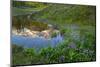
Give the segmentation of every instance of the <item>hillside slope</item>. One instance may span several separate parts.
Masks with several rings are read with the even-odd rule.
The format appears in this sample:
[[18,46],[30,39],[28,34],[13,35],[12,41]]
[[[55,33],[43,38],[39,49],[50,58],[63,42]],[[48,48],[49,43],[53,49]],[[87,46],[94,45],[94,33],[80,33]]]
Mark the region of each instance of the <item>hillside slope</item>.
[[96,15],[95,11],[96,13],[95,9],[95,5],[94,7],[92,6],[87,6],[83,5],[85,6],[81,5],[72,5],[58,4],[49,4],[51,5],[47,8],[35,14],[33,14],[33,19],[37,20],[38,21],[42,21],[49,22],[54,24],[54,23],[58,24],[62,24],[73,23],[85,24],[88,25],[86,24],[95,25],[95,13]]

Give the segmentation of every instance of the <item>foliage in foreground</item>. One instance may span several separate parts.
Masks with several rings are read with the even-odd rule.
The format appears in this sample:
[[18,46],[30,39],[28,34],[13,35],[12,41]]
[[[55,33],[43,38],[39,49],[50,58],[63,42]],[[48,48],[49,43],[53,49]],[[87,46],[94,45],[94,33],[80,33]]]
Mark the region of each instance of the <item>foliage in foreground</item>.
[[[34,64],[41,64],[58,63],[72,62],[95,61],[96,59],[96,57],[95,48],[96,50],[95,43],[96,45],[95,40],[95,6],[83,6],[63,5],[51,4],[35,3],[27,2],[29,3],[23,2],[16,2],[15,6],[14,4],[13,6],[17,8],[21,8],[21,11],[17,10],[19,9],[15,10],[18,11],[21,13],[26,13],[24,12],[26,11],[22,12],[22,8],[23,10],[27,9],[27,10],[31,8],[36,8],[40,9],[41,8],[48,5],[49,7],[38,12],[34,14],[33,14],[28,20],[27,15],[18,16],[14,16],[12,25],[18,29],[20,29],[26,27],[30,27],[30,25],[45,29],[47,26],[44,24],[41,25],[41,23],[33,22],[33,20],[36,21],[49,23],[59,27],[62,36],[63,34],[64,38],[64,41],[54,48],[51,47],[43,48],[38,52],[34,49],[36,48],[23,48],[22,46],[14,45],[13,44],[12,50],[13,60],[12,58],[13,65],[17,65]],[[69,23],[74,24],[78,24],[82,26],[79,26],[78,30],[72,29],[74,30],[69,30],[72,28],[68,25]],[[55,37],[56,35],[56,33],[54,33],[53,32],[52,37]],[[86,27],[85,26],[85,25],[89,27],[88,28]],[[80,27],[83,26],[84,28]],[[22,6],[24,7],[19,7]],[[40,7],[41,5],[42,7]]]
[[[66,36],[65,39],[62,43],[57,44],[59,45],[53,48],[53,47],[42,48],[40,51],[37,52],[35,49],[36,48],[24,48],[20,46],[14,45],[13,44],[12,53],[13,57],[13,61],[12,61],[14,65],[18,65],[33,64],[42,64],[57,63],[63,63],[78,62],[90,61],[94,61],[96,60],[95,45],[95,38],[94,34],[91,33],[94,31],[90,32],[85,30],[85,32],[83,29],[80,31],[81,35],[80,34],[81,38],[82,39],[76,40],[69,35],[67,36],[69,36],[66,40]],[[66,32],[68,32],[66,29],[65,33],[63,29],[63,34],[65,37],[66,35],[67,37]],[[69,34],[72,33],[70,30]]]
[[[42,50],[38,53],[34,51],[34,48],[32,48],[22,49],[21,51],[14,53],[13,54],[13,63],[14,65],[18,65],[33,64],[44,64],[53,63],[57,63],[72,62],[78,62],[91,61],[95,61],[95,51],[86,49],[76,49],[67,47],[67,45],[61,45],[61,46],[54,48],[49,47],[47,48],[42,49]],[[16,46],[16,49],[12,49],[15,50],[19,50],[17,48],[22,48],[18,46]]]

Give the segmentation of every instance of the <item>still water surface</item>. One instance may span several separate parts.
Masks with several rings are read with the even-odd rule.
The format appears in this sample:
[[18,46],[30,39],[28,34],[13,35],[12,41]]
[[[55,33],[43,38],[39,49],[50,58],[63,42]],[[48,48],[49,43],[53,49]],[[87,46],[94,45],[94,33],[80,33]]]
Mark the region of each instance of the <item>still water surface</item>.
[[12,35],[12,41],[11,39],[12,43],[13,44],[20,45],[27,48],[32,48],[33,47],[37,49],[38,49],[50,46],[53,47],[55,47],[58,43],[62,42],[63,38],[59,33],[56,37],[49,39],[37,37],[36,38],[30,37],[26,36],[28,37],[17,35]]

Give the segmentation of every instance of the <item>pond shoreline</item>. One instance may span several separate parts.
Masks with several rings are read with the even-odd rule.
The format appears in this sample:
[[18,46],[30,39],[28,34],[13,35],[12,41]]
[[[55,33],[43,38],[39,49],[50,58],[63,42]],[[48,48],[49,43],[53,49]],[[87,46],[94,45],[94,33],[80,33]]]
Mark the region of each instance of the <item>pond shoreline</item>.
[[53,32],[54,33],[59,34],[61,32],[58,30],[49,30],[51,29],[41,31],[37,31],[31,30],[27,28],[25,28],[19,31],[21,32],[18,32],[18,30],[14,29],[12,31],[13,36],[14,35],[18,35],[26,37],[31,37],[35,38],[36,37],[40,37],[48,39],[50,39]]
[[59,34],[56,35],[58,36],[52,37],[51,38],[51,33],[53,33],[48,31],[50,30],[44,30],[40,32],[38,31],[32,31],[28,29],[26,30],[23,31],[25,32],[22,31],[18,33],[17,30],[12,30],[12,39],[11,37],[12,41],[12,44],[16,44],[21,46],[29,48],[32,47],[37,48],[41,48],[48,47],[49,46],[54,47],[59,43],[63,41],[63,37],[60,35],[61,34],[57,32],[60,32],[58,30],[54,30],[54,32],[55,32]]

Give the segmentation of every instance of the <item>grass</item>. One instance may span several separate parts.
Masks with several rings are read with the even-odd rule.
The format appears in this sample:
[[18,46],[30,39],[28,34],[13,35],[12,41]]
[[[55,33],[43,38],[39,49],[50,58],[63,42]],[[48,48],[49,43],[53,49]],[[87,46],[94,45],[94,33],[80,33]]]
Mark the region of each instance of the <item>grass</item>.
[[24,8],[12,7],[12,14],[13,16],[22,15],[33,13],[38,12],[46,8],[47,7],[49,6],[42,6],[44,7],[33,8],[35,7],[31,8],[33,7],[29,8]]
[[[95,27],[96,23],[95,14],[95,6],[83,6],[75,5],[77,6],[69,5],[65,5],[50,4],[46,4],[46,6],[38,7],[37,6],[36,4],[38,4],[38,6],[42,6],[41,5],[40,3],[36,3],[35,5],[37,8],[23,8],[13,7],[13,16],[20,15],[28,14],[34,12],[38,12],[34,14],[33,13],[30,19],[31,25],[34,25],[44,29],[45,26],[45,29],[48,23],[54,25],[52,26],[57,26],[61,34],[64,38],[64,40],[55,47],[53,48],[49,46],[47,48],[43,48],[39,51],[38,52],[34,49],[36,48],[23,48],[22,46],[12,45],[13,46],[12,51],[12,58],[13,65],[17,65],[34,64],[44,64],[61,63],[68,63],[90,61],[95,61],[96,59],[96,31]],[[15,23],[15,27],[17,22],[18,26],[19,27],[20,27],[19,25],[21,25],[21,27],[24,23],[24,26],[29,24],[26,23],[30,21],[24,18],[27,18],[26,16],[22,17],[23,16],[18,16],[13,19],[15,19],[13,23]],[[56,33],[54,33],[53,32],[52,37],[55,37],[56,35]],[[26,22],[22,23],[23,19],[25,19]],[[45,22],[46,24],[41,25],[42,22]],[[33,6],[32,3],[29,3],[30,6]],[[18,24],[18,22],[19,22],[21,23]],[[37,22],[32,22],[35,21]],[[41,23],[36,23],[39,22]],[[20,5],[22,5],[21,3]],[[17,5],[18,7],[18,4]]]
[[[96,59],[96,53],[95,48],[96,50],[95,43],[95,29],[94,31],[92,30],[91,32],[92,26],[90,30],[89,28],[91,27],[86,27],[84,28],[82,27],[79,29],[80,35],[81,36],[79,40],[75,40],[72,36],[71,38],[72,35],[69,34],[72,33],[70,28],[69,31],[65,29],[63,30],[63,34],[65,38],[65,40],[64,40],[55,47],[54,48],[49,46],[47,48],[43,48],[39,51],[38,52],[33,48],[24,48],[20,46],[17,46],[16,44],[15,48],[13,44],[12,46],[14,47],[13,50],[15,52],[11,53],[13,54],[13,64],[16,65],[34,64],[47,64],[62,63],[69,63],[78,62],[82,62],[95,61]],[[70,37],[67,37],[68,36]]]

